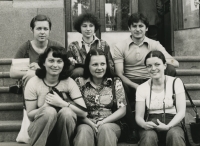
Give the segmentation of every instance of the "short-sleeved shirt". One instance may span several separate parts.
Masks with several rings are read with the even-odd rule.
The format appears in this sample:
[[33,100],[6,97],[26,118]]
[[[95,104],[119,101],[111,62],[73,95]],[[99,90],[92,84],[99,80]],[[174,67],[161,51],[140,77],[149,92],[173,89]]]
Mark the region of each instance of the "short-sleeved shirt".
[[114,57],[113,55],[114,62],[115,64],[119,63],[123,63],[124,65],[124,75],[131,80],[134,79],[145,79],[150,78],[150,77],[147,70],[145,65],[144,64],[144,60],[146,56],[150,51],[155,50],[161,51],[164,55],[166,57],[167,55],[165,54],[168,54],[163,46],[157,41],[155,41],[146,37],[144,39],[142,43],[138,45],[134,43],[130,36],[129,38],[123,41],[116,44],[114,50]]
[[[82,78],[77,78],[75,81],[79,87],[82,94],[88,110],[88,118],[92,120],[95,124],[98,121],[102,120],[107,117],[111,115],[113,112],[113,107],[116,103],[116,109],[118,109],[126,105],[127,105],[124,89],[121,80],[118,78],[113,78],[115,79],[107,78],[105,79],[100,87],[98,87],[89,79],[91,78],[86,79]],[[116,98],[112,97],[114,96],[113,93],[112,89],[113,87],[113,82],[114,84],[115,96]]]
[[[170,76],[166,76],[166,92],[164,92],[164,89],[162,92],[158,93],[151,91],[151,96],[150,109],[149,109],[150,91],[150,79],[144,83],[139,86],[138,87],[136,93],[136,101],[143,101],[145,102],[150,114],[155,114],[164,113],[163,108],[163,99],[165,102],[165,108],[166,108],[165,112],[168,113],[172,114],[176,114],[176,110],[174,105],[174,101],[172,97],[173,93],[173,82],[175,78]],[[182,81],[178,78],[177,79],[175,82],[175,91],[176,95],[185,92]]]
[[[46,95],[50,92],[51,88],[46,85],[45,84],[42,79],[41,79],[36,76],[35,76],[29,80],[25,88],[25,90],[24,97],[25,95],[25,100],[30,101],[31,101],[37,100],[37,104],[39,108],[40,107],[44,104]],[[69,94],[72,99],[75,98],[80,97],[82,96],[78,86],[77,85],[74,80],[69,77],[70,78],[65,79],[60,81],[58,85],[54,87],[56,88],[61,92],[69,93]]]
[[67,52],[68,50],[68,57],[73,57],[73,59],[75,59],[79,64],[83,64],[85,63],[85,59],[88,52],[93,49],[99,49],[103,50],[106,55],[107,55],[110,67],[114,72],[114,64],[112,56],[110,50],[110,48],[106,41],[98,39],[95,35],[94,38],[94,39],[91,44],[87,44],[83,41],[75,41],[69,44],[68,48]]
[[[14,58],[30,58],[30,63],[35,62],[36,62],[37,64],[38,60],[40,54],[37,53],[33,48],[31,44],[31,41],[29,40],[23,44],[18,50]],[[59,43],[55,41],[49,40],[48,41],[47,48],[51,46],[54,46],[61,47],[63,46]]]

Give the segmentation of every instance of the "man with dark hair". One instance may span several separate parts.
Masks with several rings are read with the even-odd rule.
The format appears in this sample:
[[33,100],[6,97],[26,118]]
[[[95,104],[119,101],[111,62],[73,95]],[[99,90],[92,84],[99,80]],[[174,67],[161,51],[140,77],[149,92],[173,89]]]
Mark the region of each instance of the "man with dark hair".
[[131,31],[131,36],[125,40],[121,42],[117,43],[114,49],[114,56],[113,56],[115,67],[116,74],[121,78],[124,84],[125,91],[126,91],[129,103],[128,102],[126,118],[127,117],[128,118],[127,122],[128,122],[132,129],[134,129],[135,123],[134,114],[131,112],[135,110],[135,93],[138,86],[140,84],[144,82],[148,79],[150,78],[145,66],[144,63],[145,56],[152,50],[158,50],[162,52],[164,54],[167,61],[168,66],[166,70],[168,75],[169,74],[174,75],[175,73],[175,68],[173,67],[178,67],[179,63],[172,57],[158,41],[155,41],[145,36],[145,35],[148,30],[148,28],[149,24],[147,19],[143,14],[139,13],[134,13],[129,17],[128,22],[128,26],[130,33]]

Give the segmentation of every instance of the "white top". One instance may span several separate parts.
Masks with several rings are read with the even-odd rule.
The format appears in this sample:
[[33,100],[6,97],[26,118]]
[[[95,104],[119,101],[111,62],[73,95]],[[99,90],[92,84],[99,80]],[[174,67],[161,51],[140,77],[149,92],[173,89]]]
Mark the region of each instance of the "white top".
[[[175,78],[170,76],[166,76],[166,95],[164,100],[164,89],[162,92],[158,93],[152,91],[151,96],[151,101],[149,113],[151,114],[155,114],[164,113],[163,108],[163,99],[165,103],[165,113],[176,114],[176,110],[174,105],[173,104],[173,97],[172,99],[173,91],[173,81]],[[146,105],[149,110],[150,89],[150,84],[149,80],[144,83],[139,86],[138,87],[136,93],[136,101],[146,101]],[[182,81],[178,78],[177,79],[175,82],[175,91],[176,95],[181,93],[185,92]]]
[[[46,95],[51,90],[50,87],[46,86],[43,81],[43,80],[37,77],[37,76],[33,76],[28,82],[25,88],[25,94],[24,92],[25,98],[25,100],[31,101],[32,100],[37,100],[38,104],[37,102],[38,107],[40,107],[44,104]],[[69,93],[70,97],[73,98],[81,97],[82,96],[78,86],[73,79],[69,77],[69,78],[62,80],[59,83],[55,88],[57,88],[60,92],[64,92]]]

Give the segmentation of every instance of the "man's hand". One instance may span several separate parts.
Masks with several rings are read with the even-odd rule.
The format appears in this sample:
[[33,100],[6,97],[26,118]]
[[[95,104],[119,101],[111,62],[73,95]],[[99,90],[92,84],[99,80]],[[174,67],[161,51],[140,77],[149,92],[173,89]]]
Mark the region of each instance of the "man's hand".
[[78,62],[72,57],[67,58],[69,59],[72,65],[74,65]]
[[38,64],[39,63],[34,62],[30,64],[29,67],[30,70],[35,70],[39,68],[40,68]]

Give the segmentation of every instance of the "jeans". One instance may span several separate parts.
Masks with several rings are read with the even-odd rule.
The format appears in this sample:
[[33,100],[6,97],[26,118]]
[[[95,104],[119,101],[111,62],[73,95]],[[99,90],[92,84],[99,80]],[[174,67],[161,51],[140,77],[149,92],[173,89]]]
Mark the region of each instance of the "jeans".
[[120,125],[118,125],[114,123],[106,123],[102,125],[98,128],[98,133],[95,132],[90,126],[86,124],[82,124],[78,126],[77,131],[77,133],[74,139],[74,146],[96,146],[94,145],[101,146],[117,146],[118,138],[119,138],[121,134],[121,130],[119,126]]
[[[140,140],[138,145],[141,146],[157,146],[159,145],[164,146],[162,145],[171,146],[184,146],[186,145],[185,141],[184,132],[182,128],[180,123],[175,126],[171,128],[167,131],[156,131],[155,129],[151,129],[147,130],[140,128],[139,132]],[[149,120],[147,121],[154,121],[158,119],[162,122],[163,122],[163,114],[150,114],[149,116]],[[174,115],[168,114],[166,114],[165,119],[167,125],[172,119],[173,119]]]
[[[46,144],[49,146],[55,146],[55,144],[48,142],[47,139],[52,141],[52,139],[48,139],[49,135],[50,136],[56,141],[56,146],[68,146],[72,145],[72,141],[73,141],[76,124],[77,119],[76,115],[70,108],[66,107],[62,108],[57,114],[56,110],[52,107],[42,107],[36,114],[34,120],[30,125],[28,129],[28,132],[31,139],[30,140],[30,145],[33,146],[45,146]],[[55,137],[52,136],[53,134]]]

